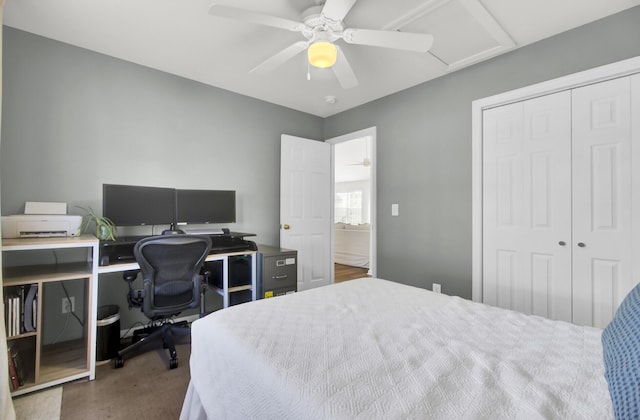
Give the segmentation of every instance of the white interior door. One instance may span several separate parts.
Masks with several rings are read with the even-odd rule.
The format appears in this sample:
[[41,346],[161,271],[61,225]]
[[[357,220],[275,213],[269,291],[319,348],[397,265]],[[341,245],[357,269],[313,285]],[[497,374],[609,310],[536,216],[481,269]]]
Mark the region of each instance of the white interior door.
[[282,135],[281,140],[280,246],[284,248],[298,250],[298,291],[331,284],[333,281],[331,265],[331,231],[332,227],[331,214],[331,144],[287,135]]
[[574,281],[573,292],[574,297],[573,322],[582,325],[591,325],[603,328],[608,324],[619,304],[635,283],[632,274],[632,231],[631,216],[632,178],[630,77],[626,77],[579,88],[573,90],[573,225],[574,241],[572,245],[574,262],[573,277]]
[[570,92],[562,92],[483,111],[483,303],[555,319],[571,321],[571,202],[570,187],[571,153]]

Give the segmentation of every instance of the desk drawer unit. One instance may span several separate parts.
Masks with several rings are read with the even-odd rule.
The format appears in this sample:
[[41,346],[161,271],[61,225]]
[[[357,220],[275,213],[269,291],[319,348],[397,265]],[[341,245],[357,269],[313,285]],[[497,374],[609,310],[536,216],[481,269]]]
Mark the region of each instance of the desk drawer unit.
[[257,262],[258,286],[258,299],[269,298],[290,293],[296,292],[297,288],[297,252],[298,251],[261,245],[258,248]]

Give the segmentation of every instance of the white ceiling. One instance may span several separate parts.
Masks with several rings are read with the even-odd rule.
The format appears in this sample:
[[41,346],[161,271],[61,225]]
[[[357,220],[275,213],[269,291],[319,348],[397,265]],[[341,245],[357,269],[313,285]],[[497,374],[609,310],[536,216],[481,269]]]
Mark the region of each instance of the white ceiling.
[[[640,4],[638,0],[358,0],[344,20],[345,27],[431,33],[435,40],[430,53],[419,53],[348,44],[338,40],[358,79],[360,85],[347,90],[341,88],[330,70],[311,69],[311,81],[307,80],[307,67],[304,54],[300,54],[267,75],[248,74],[250,70],[269,57],[302,38],[299,33],[211,16],[207,13],[212,0],[50,0],[5,0],[4,23],[9,26],[214,86],[319,116],[325,117],[424,82],[458,69]],[[220,4],[300,21],[300,12],[322,1],[306,0],[219,0]],[[327,103],[326,96],[335,96],[335,104]]]

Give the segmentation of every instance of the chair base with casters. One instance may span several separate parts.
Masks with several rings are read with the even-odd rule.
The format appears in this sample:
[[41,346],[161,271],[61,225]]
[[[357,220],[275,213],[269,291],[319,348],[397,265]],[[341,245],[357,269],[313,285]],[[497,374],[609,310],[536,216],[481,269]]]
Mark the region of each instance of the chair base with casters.
[[135,331],[134,330],[132,344],[119,351],[115,360],[115,368],[122,368],[124,365],[124,356],[128,353],[132,352],[149,342],[157,339],[161,339],[163,344],[163,348],[168,349],[169,353],[169,368],[174,369],[178,367],[178,358],[173,337],[176,336],[185,336],[190,335],[190,325],[185,321],[174,323],[168,320],[164,320],[158,325],[151,325]]

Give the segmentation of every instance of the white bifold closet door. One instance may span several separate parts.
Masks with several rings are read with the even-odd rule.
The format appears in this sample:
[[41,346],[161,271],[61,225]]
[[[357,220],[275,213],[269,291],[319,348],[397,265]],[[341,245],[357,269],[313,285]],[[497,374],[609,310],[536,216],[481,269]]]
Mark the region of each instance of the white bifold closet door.
[[572,124],[573,136],[573,190],[573,323],[605,327],[611,319],[618,305],[634,284],[632,276],[632,245],[631,204],[632,190],[631,113],[630,77],[625,77],[573,90]]
[[483,303],[555,319],[600,327],[606,326],[620,302],[636,282],[632,277],[632,231],[631,220],[632,184],[631,77],[608,81],[486,110],[483,114]]
[[562,92],[491,109],[483,113],[483,303],[555,319],[571,321],[571,265],[570,252],[571,230],[571,197],[569,193],[571,180],[571,120],[571,92]]

